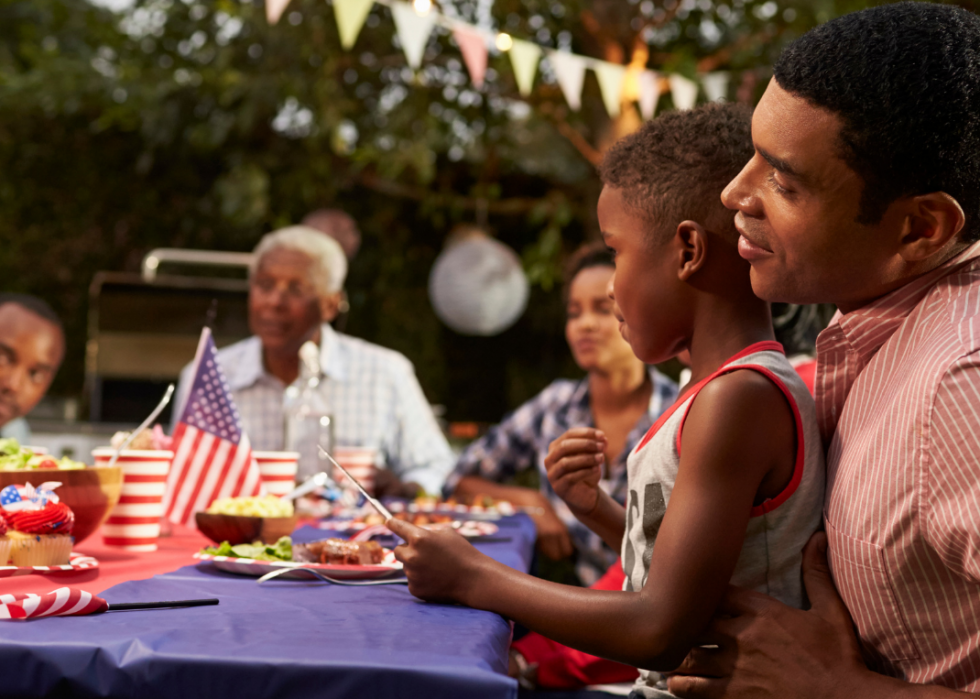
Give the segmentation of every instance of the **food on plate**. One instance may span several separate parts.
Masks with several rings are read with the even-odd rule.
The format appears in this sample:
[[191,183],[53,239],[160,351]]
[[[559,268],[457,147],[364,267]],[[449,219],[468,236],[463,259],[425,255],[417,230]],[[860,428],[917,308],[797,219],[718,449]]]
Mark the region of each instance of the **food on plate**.
[[9,438],[0,440],[0,470],[66,470],[85,469],[86,465],[66,457],[56,459],[50,456],[36,453],[30,449],[20,445],[16,439]]
[[226,541],[216,547],[206,547],[200,552],[209,555],[277,562],[288,561],[342,565],[378,565],[383,563],[386,551],[376,542],[355,542],[334,538],[302,544],[293,544],[290,536],[283,536],[273,545],[265,545],[260,543],[233,545]]
[[266,495],[257,497],[243,497],[221,498],[214,500],[206,511],[210,514],[219,514],[243,516],[264,517],[270,518],[277,517],[292,517],[294,513],[292,502],[273,495]]
[[294,546],[294,559],[298,561],[340,565],[377,565],[382,563],[385,555],[384,549],[375,541],[357,542],[334,538],[311,542],[307,544],[298,544]]
[[[167,436],[163,431],[161,426],[158,424],[151,429],[145,429],[138,433],[126,448],[129,450],[170,450],[172,443],[172,438]],[[119,431],[114,434],[110,441],[111,447],[118,448],[129,438],[132,433],[127,431]]]
[[35,488],[29,482],[25,485],[12,485],[0,490],[0,510],[7,527],[7,537],[10,542],[10,559],[12,564],[18,566],[40,566],[63,565],[69,562],[73,541],[71,534],[74,523],[74,514],[68,506],[61,502],[53,490],[62,484],[55,482],[46,482]]
[[216,547],[208,547],[202,550],[202,553],[218,556],[224,556],[232,558],[243,558],[268,561],[293,561],[293,545],[289,536],[282,536],[273,546],[259,543],[249,544],[241,544],[233,546],[226,540]]
[[[424,526],[434,524],[452,523],[453,519],[452,515],[432,512],[417,512],[401,511],[393,514],[394,518],[399,520],[406,521],[417,526]],[[369,526],[374,525],[383,525],[385,521],[384,517],[378,513],[372,512],[360,517],[354,518],[352,522]]]

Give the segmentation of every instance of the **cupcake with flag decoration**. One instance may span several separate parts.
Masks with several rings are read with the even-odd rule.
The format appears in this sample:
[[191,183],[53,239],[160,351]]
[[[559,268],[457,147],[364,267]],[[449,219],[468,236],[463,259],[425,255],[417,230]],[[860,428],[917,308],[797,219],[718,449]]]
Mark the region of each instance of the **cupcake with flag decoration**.
[[25,485],[12,485],[0,490],[0,512],[7,525],[7,538],[10,543],[10,562],[17,566],[39,566],[62,565],[69,562],[73,541],[70,535],[74,522],[74,514],[68,506],[61,502],[53,490],[62,484],[54,482],[46,482],[35,488],[29,482]]

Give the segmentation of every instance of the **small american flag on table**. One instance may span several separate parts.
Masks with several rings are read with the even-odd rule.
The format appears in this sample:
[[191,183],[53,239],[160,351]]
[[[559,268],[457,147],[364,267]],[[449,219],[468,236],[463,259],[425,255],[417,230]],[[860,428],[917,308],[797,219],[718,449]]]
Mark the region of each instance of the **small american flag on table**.
[[217,360],[217,352],[210,330],[206,327],[202,332],[195,359],[192,385],[173,437],[174,456],[168,479],[164,502],[164,515],[172,522],[194,527],[194,513],[205,510],[216,498],[259,495],[262,491],[259,473],[247,436],[242,428],[240,418]]

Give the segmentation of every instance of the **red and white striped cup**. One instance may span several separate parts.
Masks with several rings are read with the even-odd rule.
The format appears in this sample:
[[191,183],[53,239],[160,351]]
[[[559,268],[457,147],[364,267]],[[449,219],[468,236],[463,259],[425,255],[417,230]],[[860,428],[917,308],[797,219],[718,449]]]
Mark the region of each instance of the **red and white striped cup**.
[[287,451],[253,451],[253,455],[257,463],[260,475],[260,479],[268,494],[279,496],[285,495],[294,489],[298,468],[299,453]]
[[[173,453],[168,450],[123,450],[117,462],[123,472],[123,481],[120,499],[102,526],[104,545],[137,551],[156,551],[160,531],[160,521],[163,514],[163,498]],[[109,447],[92,450],[96,466],[107,466],[116,449]]]
[[[375,481],[377,449],[368,447],[338,447],[334,447],[333,456],[365,489],[369,493],[373,495],[375,491]],[[335,469],[334,480],[343,488],[355,488],[342,473]]]

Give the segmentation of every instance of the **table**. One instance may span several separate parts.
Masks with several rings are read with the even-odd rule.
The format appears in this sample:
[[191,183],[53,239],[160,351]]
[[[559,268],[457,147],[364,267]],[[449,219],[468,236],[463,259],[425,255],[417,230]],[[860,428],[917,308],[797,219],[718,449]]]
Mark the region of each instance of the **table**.
[[[341,587],[310,581],[271,581],[260,586],[253,579],[228,575],[207,566],[186,566],[153,578],[116,584],[101,595],[111,602],[220,597],[218,607],[111,613],[90,617],[57,618],[4,624],[0,636],[0,667],[13,670],[4,673],[3,694],[21,696],[106,696],[239,698],[244,697],[439,697],[512,698],[517,696],[517,684],[506,676],[511,625],[496,614],[461,607],[422,603],[411,596],[405,586]],[[502,520],[500,534],[511,540],[477,545],[487,556],[526,571],[532,554],[535,526],[524,514]],[[299,529],[293,538],[300,541],[323,536],[310,528]]]

